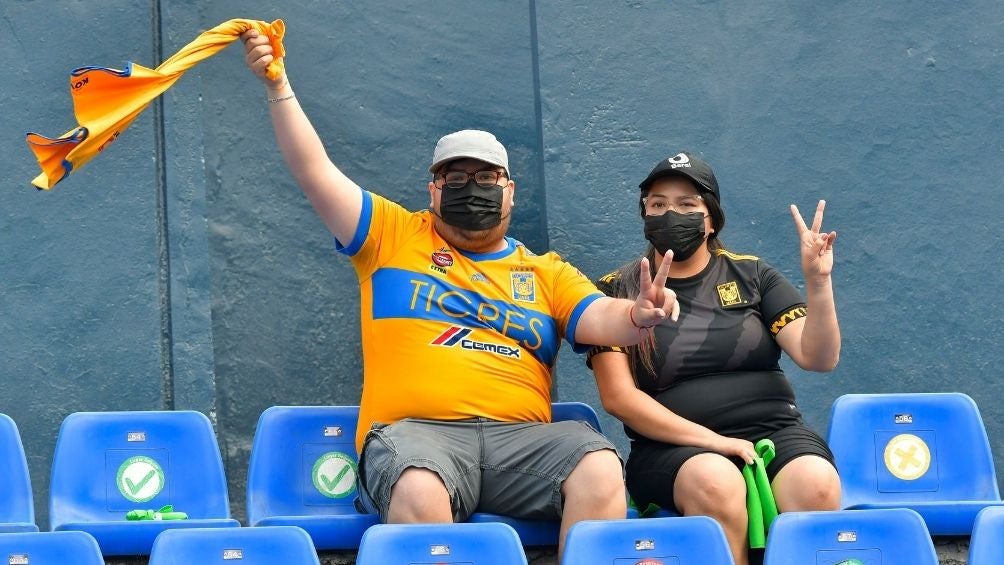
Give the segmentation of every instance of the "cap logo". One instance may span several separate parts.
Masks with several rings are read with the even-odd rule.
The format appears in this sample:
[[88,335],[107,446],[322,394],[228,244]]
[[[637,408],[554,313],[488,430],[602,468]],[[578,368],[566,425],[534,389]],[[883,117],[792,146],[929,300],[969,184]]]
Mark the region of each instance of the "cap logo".
[[680,167],[691,167],[689,156],[682,152],[667,159],[667,161],[673,169]]

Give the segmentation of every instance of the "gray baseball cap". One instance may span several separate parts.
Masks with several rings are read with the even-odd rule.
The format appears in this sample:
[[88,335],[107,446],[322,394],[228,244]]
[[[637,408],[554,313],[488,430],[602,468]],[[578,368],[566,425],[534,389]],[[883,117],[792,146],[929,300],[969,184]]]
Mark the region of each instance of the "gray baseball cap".
[[509,170],[507,153],[503,145],[489,132],[478,130],[461,130],[442,137],[435,147],[432,164],[429,169],[432,174],[443,164],[449,161],[465,158],[471,158],[486,162],[504,168],[508,175]]

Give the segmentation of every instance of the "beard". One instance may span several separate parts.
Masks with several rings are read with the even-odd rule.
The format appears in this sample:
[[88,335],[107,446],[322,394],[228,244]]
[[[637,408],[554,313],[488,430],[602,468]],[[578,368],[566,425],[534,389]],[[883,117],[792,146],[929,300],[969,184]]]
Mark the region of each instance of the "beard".
[[460,228],[446,223],[436,210],[432,210],[434,218],[434,227],[436,231],[450,246],[474,253],[485,253],[498,251],[500,247],[500,242],[504,239],[511,221],[511,206],[502,213],[501,224],[484,230],[472,230]]

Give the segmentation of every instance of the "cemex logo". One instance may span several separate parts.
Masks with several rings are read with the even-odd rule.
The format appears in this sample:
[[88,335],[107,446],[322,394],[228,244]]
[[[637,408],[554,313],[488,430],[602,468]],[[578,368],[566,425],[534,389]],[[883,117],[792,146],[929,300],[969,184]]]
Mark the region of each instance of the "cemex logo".
[[468,335],[472,333],[473,329],[451,326],[434,340],[430,345],[449,347],[460,347],[469,351],[486,352],[506,357],[520,358],[520,349],[517,347],[477,341],[466,339]]

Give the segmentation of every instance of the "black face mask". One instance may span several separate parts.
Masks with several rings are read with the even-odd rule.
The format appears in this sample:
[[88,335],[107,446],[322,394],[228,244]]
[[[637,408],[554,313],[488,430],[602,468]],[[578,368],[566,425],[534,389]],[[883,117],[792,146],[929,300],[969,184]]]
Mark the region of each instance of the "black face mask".
[[700,212],[682,214],[669,209],[661,216],[644,216],[644,230],[646,239],[654,246],[659,253],[665,255],[668,250],[674,251],[673,261],[682,261],[690,258],[705,241],[705,229],[704,214]]
[[472,180],[461,188],[451,188],[445,187],[441,188],[440,217],[449,225],[466,230],[479,231],[490,229],[500,225],[502,221],[502,205],[504,190],[500,187],[482,187]]

